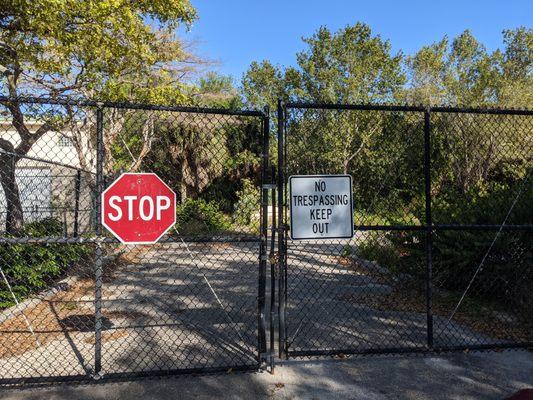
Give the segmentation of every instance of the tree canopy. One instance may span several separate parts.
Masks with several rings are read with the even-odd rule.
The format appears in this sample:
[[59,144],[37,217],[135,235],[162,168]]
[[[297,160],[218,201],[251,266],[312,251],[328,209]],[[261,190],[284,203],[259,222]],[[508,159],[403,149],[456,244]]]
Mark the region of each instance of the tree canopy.
[[401,102],[428,105],[498,106],[533,107],[533,29],[522,27],[503,31],[503,48],[490,52],[467,30],[452,40],[447,37],[423,47],[413,55],[393,54],[388,41],[373,33],[367,24],[358,23],[333,32],[325,27],[319,28],[311,37],[302,39],[307,48],[296,54],[296,65],[287,67],[277,66],[266,60],[252,63],[242,78],[242,92],[247,104],[256,106],[268,103],[274,107],[277,98],[317,102],[360,103]]
[[39,94],[53,97],[61,95],[82,95],[87,98],[97,98],[108,97],[120,99],[135,97],[155,101],[166,101],[169,93],[176,97],[178,78],[191,67],[180,65],[180,61],[189,61],[190,56],[173,33],[174,28],[180,24],[191,24],[197,15],[188,0],[153,0],[147,1],[105,0],[95,1],[73,0],[6,0],[0,6],[0,66],[3,80],[2,91],[11,96],[27,94]]
[[[63,109],[36,110],[30,114],[41,123],[35,131],[30,130],[25,119],[30,113],[15,99],[26,94],[53,98],[64,96],[104,100],[131,100],[164,103],[184,102],[186,97],[182,82],[198,60],[187,52],[181,41],[176,38],[173,30],[180,24],[192,24],[197,14],[188,0],[152,0],[148,1],[106,0],[7,0],[0,4],[0,93],[10,97],[1,103],[9,112],[20,140],[0,138],[0,179],[7,201],[6,232],[19,233],[23,224],[23,216],[15,174],[15,166],[44,134],[52,130],[61,132],[68,124],[72,142],[78,153],[80,166],[88,171],[94,163],[94,141],[91,135],[94,118],[88,118],[73,107],[67,106]],[[115,112],[110,117],[110,132],[106,137],[107,151],[113,146],[112,139],[117,137],[126,119],[125,113]],[[143,144],[132,165],[137,166],[150,148],[152,140],[149,129],[142,129]]]
[[404,99],[409,103],[462,105],[469,106],[503,106],[530,107],[533,103],[533,77],[532,73],[533,37],[533,29],[519,28],[514,30],[504,30],[503,35],[504,49],[489,53],[483,45],[467,30],[450,42],[448,38],[424,47],[405,60],[410,76],[410,82]]

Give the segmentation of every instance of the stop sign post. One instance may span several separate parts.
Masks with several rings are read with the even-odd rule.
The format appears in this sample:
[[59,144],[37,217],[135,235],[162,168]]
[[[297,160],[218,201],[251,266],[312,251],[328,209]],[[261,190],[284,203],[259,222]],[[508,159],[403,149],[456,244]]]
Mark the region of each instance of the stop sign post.
[[149,244],[157,242],[176,222],[176,195],[155,173],[124,173],[109,186],[102,194],[102,224],[116,237],[123,243],[136,244]]

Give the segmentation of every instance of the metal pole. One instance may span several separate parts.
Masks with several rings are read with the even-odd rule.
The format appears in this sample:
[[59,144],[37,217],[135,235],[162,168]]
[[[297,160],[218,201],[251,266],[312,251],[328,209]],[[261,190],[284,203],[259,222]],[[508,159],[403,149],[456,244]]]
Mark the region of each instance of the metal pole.
[[262,122],[262,131],[263,141],[262,145],[261,180],[261,207],[260,234],[261,238],[260,245],[258,291],[258,339],[259,363],[265,359],[267,350],[266,341],[266,318],[265,313],[266,299],[266,275],[267,253],[267,247],[268,235],[267,231],[268,197],[268,188],[265,186],[267,178],[269,155],[269,109],[265,106],[264,115]]
[[433,226],[431,208],[431,159],[430,155],[431,149],[430,135],[431,133],[430,110],[428,107],[424,112],[424,158],[425,192],[426,227],[426,292],[427,302],[426,306],[427,310],[427,346],[431,349],[433,346],[433,324],[432,301],[432,244]]
[[[95,267],[95,356],[95,365],[94,378],[99,380],[102,366],[101,357],[102,314],[102,263],[103,255],[101,242],[96,242]],[[95,229],[96,236],[99,237],[102,235],[101,215],[101,195],[103,191],[103,170],[104,158],[103,135],[103,112],[102,107],[98,107],[96,111],[97,125],[97,154],[96,177],[96,187],[95,212],[96,216]]]
[[79,206],[80,198],[81,176],[81,171],[77,169],[77,172],[75,180],[75,200],[74,221],[74,237],[78,237],[79,233]]
[[279,325],[278,329],[279,339],[279,357],[282,358],[286,357],[286,321],[285,317],[286,305],[286,300],[285,293],[286,289],[285,260],[285,243],[284,239],[285,231],[285,222],[283,210],[284,206],[284,142],[284,120],[282,102],[278,100],[277,110],[278,124],[278,175],[277,179],[278,193],[278,222],[279,226],[278,233],[278,248],[279,282],[278,296],[279,318]]
[[[271,191],[272,199],[272,215],[271,238],[270,258],[271,262],[271,277],[270,312],[270,364],[271,372],[275,371],[274,370],[275,328],[274,330],[275,311],[276,303],[275,304],[276,283],[276,279],[279,274],[276,273],[276,269],[279,268],[279,257],[275,258],[275,245],[277,224],[276,223],[276,190],[274,186]],[[271,182],[275,183],[275,168],[273,164],[271,167]]]

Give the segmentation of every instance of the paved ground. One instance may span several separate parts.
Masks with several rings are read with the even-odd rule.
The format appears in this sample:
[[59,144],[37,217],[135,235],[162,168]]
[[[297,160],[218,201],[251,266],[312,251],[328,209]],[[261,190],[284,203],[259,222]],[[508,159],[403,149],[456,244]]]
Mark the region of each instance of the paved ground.
[[[140,248],[118,267],[108,266],[104,269],[103,302],[104,327],[102,345],[102,368],[104,373],[251,365],[256,364],[257,348],[257,315],[258,243],[183,244],[177,243]],[[354,270],[338,260],[344,247],[336,241],[323,242],[289,247],[289,266],[288,337],[291,350],[372,349],[388,347],[424,347],[426,342],[426,313],[372,309],[361,299],[389,293],[391,282],[380,280],[379,273]],[[40,343],[29,333],[22,315],[13,312],[0,325],[0,378],[38,377],[91,374],[94,364],[94,282],[88,278],[24,310]],[[449,334],[436,336],[436,343],[476,343],[482,336],[451,320]]]
[[411,357],[384,357],[358,358],[346,360],[302,361],[291,362],[276,368],[274,376],[268,373],[239,373],[196,377],[192,376],[89,385],[77,385],[19,390],[5,390],[0,393],[1,400],[35,400],[39,399],[56,400],[77,399],[81,400],[128,399],[140,398],[149,400],[194,399],[365,399],[373,400],[386,399],[487,399],[502,400],[522,388],[533,387],[533,353],[522,351],[513,352],[454,354],[433,358]]
[[[379,348],[425,348],[427,341],[427,316],[425,312],[416,312],[410,309],[406,311],[375,309],[372,305],[374,300],[381,296],[392,295],[392,287],[395,283],[394,277],[387,269],[363,260],[358,261],[356,270],[350,265],[343,265],[341,257],[345,243],[333,240],[318,242],[294,242],[289,244],[288,259],[288,291],[287,312],[288,330],[287,335],[291,351],[305,351],[339,349],[357,349],[361,351]],[[495,342],[495,341],[452,320],[448,322],[446,318],[434,316],[435,333],[434,346],[459,345],[471,345]],[[421,296],[420,304],[425,305],[425,299]]]
[[[185,244],[176,243],[140,248],[117,266],[109,265],[104,268],[102,311],[104,318],[104,330],[102,336],[102,367],[103,373],[245,365],[257,365],[257,306],[258,256],[257,243],[248,242],[239,244]],[[39,344],[29,332],[23,316],[13,310],[0,326],[0,378],[37,377],[91,374],[94,363],[94,281],[84,279],[37,304],[33,303],[23,311],[32,326]]]

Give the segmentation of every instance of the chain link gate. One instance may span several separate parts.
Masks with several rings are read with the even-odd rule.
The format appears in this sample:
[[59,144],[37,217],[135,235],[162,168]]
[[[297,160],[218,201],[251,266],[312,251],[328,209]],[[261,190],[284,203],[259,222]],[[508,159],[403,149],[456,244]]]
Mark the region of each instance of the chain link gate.
[[[532,111],[279,103],[277,113],[278,137],[271,148],[268,112],[88,102],[1,98],[0,103],[0,174],[4,197],[0,197],[0,385],[72,380],[103,379],[181,373],[258,369],[264,362],[273,367],[276,342],[281,357],[532,347],[531,284],[533,280],[531,199]],[[180,199],[177,225],[157,245],[123,245],[102,230],[100,194],[122,171],[154,172],[175,189]],[[287,192],[284,187],[290,174],[352,174],[354,184],[355,236],[349,240],[290,241],[288,235]],[[277,147],[277,169],[269,163],[269,151]],[[270,283],[270,300],[267,306],[266,283]],[[270,260],[270,282],[265,274]]]
[[[454,350],[532,347],[533,341],[531,291],[533,287],[531,186],[533,122],[531,110],[492,110],[437,107],[431,108],[402,106],[278,103],[278,217],[280,225],[278,245],[279,277],[279,357],[420,352]],[[290,240],[286,185],[290,175],[318,175],[323,174],[350,174],[353,178],[355,236],[349,240]]]
[[[262,189],[268,166],[268,112],[69,101],[52,101],[32,98],[15,100],[0,97],[1,129],[2,183],[5,195],[0,204],[3,213],[0,252],[1,281],[0,288],[0,384],[22,384],[71,380],[108,379],[148,375],[258,369],[266,359],[265,293],[267,252],[266,191]],[[156,172],[177,193],[179,199],[178,224],[155,245],[124,245],[102,230],[100,194],[121,172]],[[29,151],[20,146],[22,134],[28,136]]]

